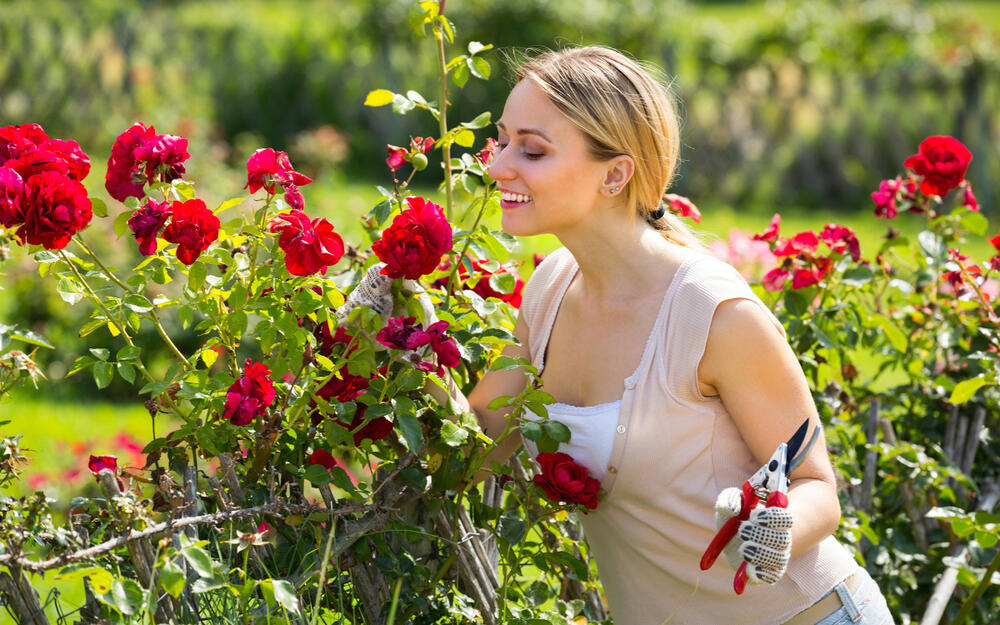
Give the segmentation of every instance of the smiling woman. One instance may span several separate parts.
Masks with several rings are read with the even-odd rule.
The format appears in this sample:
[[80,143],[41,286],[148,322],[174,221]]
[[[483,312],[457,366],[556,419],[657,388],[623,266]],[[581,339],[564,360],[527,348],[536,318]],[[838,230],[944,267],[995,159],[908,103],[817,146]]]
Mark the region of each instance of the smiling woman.
[[[678,162],[679,122],[668,91],[642,66],[613,49],[588,47],[545,53],[521,65],[499,123],[498,147],[488,170],[501,191],[502,227],[512,235],[554,234],[564,246],[547,257],[527,284],[514,332],[521,344],[504,352],[528,360],[540,373],[542,388],[557,400],[548,410],[570,430],[571,438],[558,454],[539,454],[529,440],[525,444],[543,468],[537,479],[551,498],[587,504],[582,522],[596,560],[614,622],[618,625],[740,623],[752,625],[834,623],[841,619],[882,625],[893,622],[878,587],[833,537],[840,513],[833,473],[807,383],[779,323],[733,268],[707,255],[693,232],[661,205]],[[803,422],[821,433],[791,477],[769,487],[788,496],[768,499],[772,505],[751,510],[734,487],[750,477]],[[454,398],[475,412],[488,435],[498,437],[514,414],[489,408],[495,397],[518,394],[525,386],[525,373],[516,369],[487,372],[468,398]],[[754,586],[741,596],[734,594],[733,573],[720,565],[701,572],[698,562],[718,527],[739,514],[738,529],[724,553]],[[502,462],[522,441],[510,436],[491,458]]]

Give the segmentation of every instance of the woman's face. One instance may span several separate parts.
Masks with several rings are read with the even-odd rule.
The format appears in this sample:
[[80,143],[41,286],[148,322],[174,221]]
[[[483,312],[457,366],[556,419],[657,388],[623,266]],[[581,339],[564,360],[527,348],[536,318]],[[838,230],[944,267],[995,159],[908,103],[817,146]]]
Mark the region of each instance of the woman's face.
[[522,80],[514,88],[507,99],[502,117],[498,122],[498,146],[489,169],[489,175],[496,181],[501,192],[502,228],[509,234],[522,236],[560,232],[576,225],[592,213],[600,199],[609,165],[593,159],[588,148],[588,140],[556,107],[532,80]]

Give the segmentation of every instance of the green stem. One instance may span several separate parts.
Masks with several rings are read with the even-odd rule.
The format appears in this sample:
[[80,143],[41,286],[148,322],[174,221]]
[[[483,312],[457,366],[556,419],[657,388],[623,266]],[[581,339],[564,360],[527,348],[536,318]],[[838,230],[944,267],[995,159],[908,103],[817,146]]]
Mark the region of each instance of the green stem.
[[[444,43],[445,36],[442,28],[438,24],[435,28],[435,34],[438,44],[438,53],[440,65],[440,107],[438,120],[440,137],[443,138],[448,134],[447,113],[447,86],[448,72],[446,66],[446,61]],[[450,151],[450,142],[444,141],[442,145],[442,159],[445,172],[446,216],[450,223],[452,218],[453,204],[453,187]],[[439,8],[441,17],[444,13],[444,1],[442,1]]]
[[[79,235],[74,239],[87,253],[95,262],[106,276],[126,292],[130,294],[140,294],[130,287],[119,279],[98,257],[85,243]],[[184,365],[186,370],[193,370],[193,366],[176,346],[164,329],[154,306],[150,311],[150,317],[159,334],[164,341]]]
[[963,604],[956,615],[951,621],[954,625],[963,625],[968,619],[972,609],[977,603],[979,598],[983,595],[987,587],[991,585],[991,579],[994,574],[1000,567],[1000,550],[998,550],[982,579]]
[[454,295],[455,278],[463,259],[471,244],[473,235],[478,227],[485,212],[488,203],[489,185],[484,188],[484,195],[479,212],[462,249],[448,277],[447,283],[450,295]]

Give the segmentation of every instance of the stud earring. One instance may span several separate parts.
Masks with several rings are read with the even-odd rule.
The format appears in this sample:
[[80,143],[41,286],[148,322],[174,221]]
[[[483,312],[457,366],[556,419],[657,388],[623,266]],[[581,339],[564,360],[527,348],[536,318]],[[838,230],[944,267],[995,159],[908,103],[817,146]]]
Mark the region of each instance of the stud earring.
[[618,192],[620,189],[620,187],[615,187],[610,190],[610,193],[614,194]]

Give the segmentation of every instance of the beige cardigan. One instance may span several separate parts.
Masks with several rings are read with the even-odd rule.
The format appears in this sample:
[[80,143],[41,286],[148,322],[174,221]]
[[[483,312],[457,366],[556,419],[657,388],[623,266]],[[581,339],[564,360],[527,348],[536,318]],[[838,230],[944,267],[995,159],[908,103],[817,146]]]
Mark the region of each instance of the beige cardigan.
[[[615,625],[662,625],[672,614],[671,625],[764,625],[781,623],[818,600],[858,567],[852,557],[831,535],[810,551],[791,559],[786,575],[774,586],[751,586],[739,597],[732,590],[734,572],[722,557],[709,571],[700,571],[699,560],[715,533],[713,502],[723,487],[738,486],[759,467],[720,400],[700,394],[696,370],[703,354],[715,308],[727,299],[744,298],[764,306],[739,273],[722,260],[691,250],[669,286],[636,371],[624,381],[623,396],[614,445],[597,510],[581,516]],[[541,370],[544,352],[559,304],[578,267],[570,252],[562,247],[545,258],[525,287],[521,311],[529,329],[529,347],[533,364]],[[778,331],[785,333],[777,319],[768,311]]]

